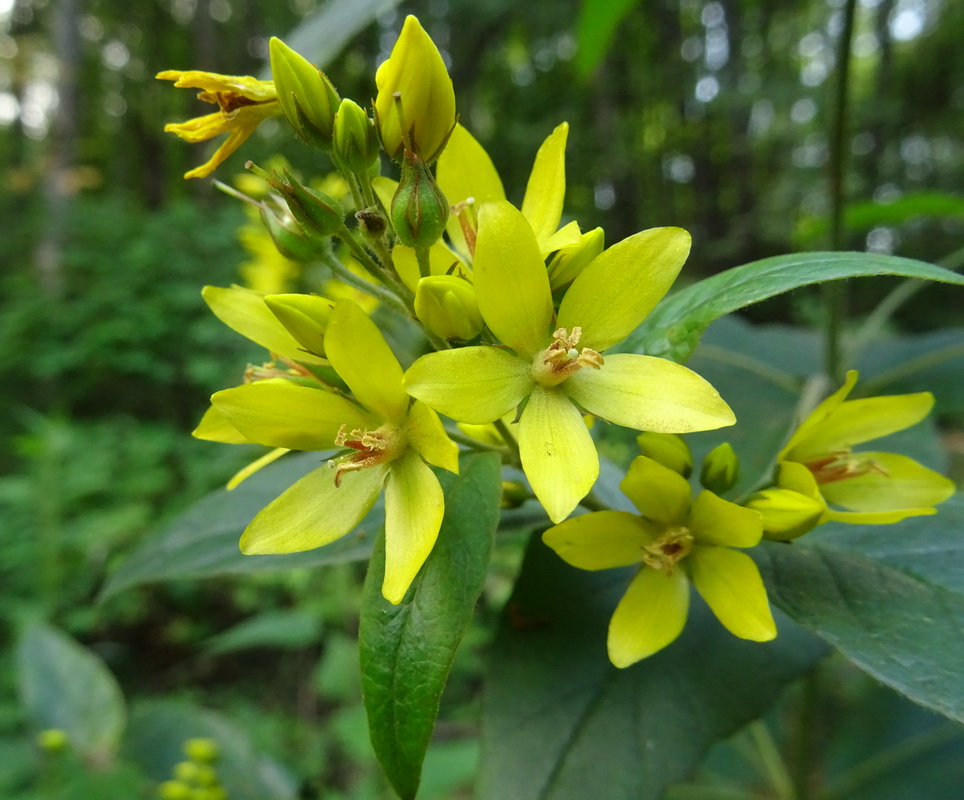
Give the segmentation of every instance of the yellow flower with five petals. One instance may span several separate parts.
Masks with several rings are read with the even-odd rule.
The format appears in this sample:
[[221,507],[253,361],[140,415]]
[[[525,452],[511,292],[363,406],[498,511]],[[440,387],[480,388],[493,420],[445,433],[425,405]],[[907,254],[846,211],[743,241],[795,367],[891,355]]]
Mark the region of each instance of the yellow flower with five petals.
[[759,543],[762,533],[760,515],[703,490],[693,501],[689,484],[681,475],[642,455],[636,458],[620,486],[641,514],[615,510],[601,511],[575,517],[545,531],[542,539],[564,560],[580,569],[593,570],[639,565],[639,569],[616,608],[608,631],[608,650],[611,662],[622,669],[664,648],[680,635],[687,619],[691,581],[723,625],[736,636],[758,642],[774,639],[776,631],[760,572],[750,557],[732,548],[750,548]]
[[714,429],[736,422],[731,410],[709,383],[685,367],[666,360],[634,354],[602,355],[638,326],[671,285],[689,252],[690,236],[679,228],[645,230],[606,250],[585,268],[566,292],[555,320],[549,281],[537,239],[527,219],[509,203],[496,201],[481,206],[473,278],[479,308],[488,328],[506,347],[474,346],[428,354],[417,360],[405,375],[408,393],[457,421],[472,424],[492,423],[526,401],[519,420],[518,441],[522,465],[535,493],[555,523],[565,518],[588,492],[598,476],[599,466],[595,445],[583,420],[583,411],[633,429],[679,433]]
[[376,326],[352,300],[342,300],[332,310],[325,332],[325,356],[352,393],[352,397],[279,378],[260,381],[215,393],[211,400],[216,411],[248,441],[293,450],[326,450],[336,446],[347,450],[297,481],[256,516],[241,537],[241,550],[247,554],[288,553],[322,547],[351,531],[366,515],[385,486],[386,567],[382,593],[391,603],[399,603],[435,544],[443,516],[443,491],[428,464],[458,472],[458,448],[446,434],[436,413],[421,401],[412,403],[402,387],[402,369]]

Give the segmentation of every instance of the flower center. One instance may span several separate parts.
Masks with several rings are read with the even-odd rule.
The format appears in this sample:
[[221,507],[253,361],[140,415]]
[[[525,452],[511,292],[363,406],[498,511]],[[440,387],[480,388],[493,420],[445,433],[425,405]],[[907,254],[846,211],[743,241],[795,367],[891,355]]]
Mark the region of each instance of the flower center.
[[357,451],[338,459],[335,475],[335,487],[341,486],[342,475],[346,472],[356,471],[388,462],[398,457],[404,448],[404,436],[399,428],[388,423],[372,431],[353,429],[350,433],[346,433],[346,425],[342,425],[335,438],[335,445]]
[[835,451],[805,464],[820,485],[844,480],[873,472],[889,477],[887,470],[878,464],[871,458],[855,455],[847,448],[846,450]]
[[693,536],[687,528],[683,526],[668,528],[662,535],[649,544],[643,546],[642,562],[653,568],[670,574],[678,562],[687,556],[692,548]]
[[576,349],[581,335],[581,328],[577,326],[570,333],[564,328],[557,329],[553,335],[553,341],[550,346],[535,356],[532,367],[532,378],[540,385],[547,388],[557,385],[583,366],[599,369],[604,365],[604,359],[598,352],[589,348]]

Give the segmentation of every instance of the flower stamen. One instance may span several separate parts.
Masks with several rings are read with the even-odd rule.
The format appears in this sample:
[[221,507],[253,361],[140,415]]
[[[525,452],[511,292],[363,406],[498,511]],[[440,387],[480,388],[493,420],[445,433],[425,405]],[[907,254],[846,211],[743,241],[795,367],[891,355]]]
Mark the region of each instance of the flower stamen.
[[833,452],[820,458],[805,463],[806,467],[810,470],[819,485],[831,483],[856,477],[873,472],[889,478],[889,472],[871,458],[855,455],[848,449]]
[[583,366],[599,369],[605,364],[601,354],[590,348],[576,348],[581,336],[581,328],[577,326],[570,332],[563,328],[554,331],[552,344],[536,356],[533,366],[533,376],[538,384],[548,387],[557,385]]
[[694,538],[691,532],[684,526],[668,528],[664,533],[651,543],[642,546],[643,553],[641,559],[646,565],[658,570],[671,574],[677,563],[688,555],[692,547]]
[[336,487],[340,487],[343,473],[360,470],[388,462],[397,457],[405,447],[397,427],[390,425],[384,425],[373,431],[354,429],[346,433],[347,425],[341,425],[334,442],[338,446],[358,451],[341,459],[337,463],[334,480]]

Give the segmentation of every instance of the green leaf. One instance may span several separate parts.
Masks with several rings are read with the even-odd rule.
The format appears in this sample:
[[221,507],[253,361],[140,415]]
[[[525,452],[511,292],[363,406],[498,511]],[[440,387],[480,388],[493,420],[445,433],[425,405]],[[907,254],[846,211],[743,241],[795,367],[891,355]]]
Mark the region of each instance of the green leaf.
[[583,0],[582,6],[577,26],[577,34],[578,48],[575,61],[577,72],[585,79],[604,57],[620,22],[639,0]]
[[125,758],[137,764],[153,780],[159,783],[170,779],[174,765],[186,759],[183,749],[185,741],[192,738],[209,738],[218,745],[219,757],[215,765],[221,783],[232,800],[293,800],[298,796],[295,780],[280,764],[256,750],[246,730],[223,716],[184,702],[174,701],[147,701],[133,707],[123,750]]
[[112,760],[124,730],[126,713],[124,699],[117,681],[100,659],[58,630],[43,623],[31,623],[23,630],[17,649],[20,694],[26,716],[35,729],[60,729],[66,733],[71,747],[83,755],[90,763],[105,765]]
[[368,558],[375,533],[383,523],[383,504],[379,501],[356,531],[323,548],[296,554],[246,556],[239,551],[238,542],[241,534],[251,520],[262,508],[303,475],[317,467],[324,455],[315,453],[288,455],[280,461],[260,471],[232,491],[220,490],[209,495],[163,528],[149,536],[127,559],[108,580],[100,595],[103,600],[127,588],[145,583],[228,574],[270,572],[340,563]]
[[605,651],[608,620],[632,573],[627,570],[584,572],[568,566],[537,539],[533,540],[494,646],[483,711],[480,800],[577,800],[605,796],[606,800],[657,800],[667,785],[688,775],[711,744],[762,713],[787,683],[806,671],[826,650],[819,642],[784,617],[778,618],[779,636],[767,645],[743,641],[730,635],[695,596],[683,637],[658,654],[622,671],[612,666]]
[[895,275],[964,285],[964,277],[939,267],[916,260],[876,254],[848,252],[813,252],[772,257],[733,268],[690,285],[661,302],[649,317],[617,349],[626,352],[642,352],[683,362],[689,357],[707,326],[721,316],[793,289],[820,282],[862,276]]
[[379,538],[366,578],[360,624],[359,641],[364,699],[374,751],[397,794],[407,800],[416,796],[424,758],[437,716],[441,695],[457,649],[484,584],[494,533],[498,524],[501,487],[499,458],[493,453],[462,456],[460,475],[443,474],[440,479],[445,493],[445,514],[437,543],[402,603],[394,607],[380,595],[384,569],[384,537]]
[[939,586],[928,584],[885,563],[823,545],[789,545],[781,543],[766,543],[755,551],[773,602],[791,617],[830,643],[861,669],[914,701],[958,721],[964,721],[964,683],[961,679],[961,666],[964,662],[964,595]]
[[321,622],[317,615],[310,612],[296,609],[268,611],[254,616],[209,639],[203,646],[203,652],[210,655],[219,655],[247,649],[266,647],[289,649],[306,647],[318,641],[321,633]]

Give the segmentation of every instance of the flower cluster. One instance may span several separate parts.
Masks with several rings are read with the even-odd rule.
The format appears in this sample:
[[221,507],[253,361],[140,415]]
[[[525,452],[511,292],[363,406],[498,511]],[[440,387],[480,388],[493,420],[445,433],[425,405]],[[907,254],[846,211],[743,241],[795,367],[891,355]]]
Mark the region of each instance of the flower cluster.
[[[207,287],[203,297],[220,320],[268,351],[268,361],[247,367],[243,384],[217,393],[194,435],[219,442],[263,444],[274,449],[237,475],[230,486],[291,450],[325,452],[320,465],[259,512],[240,538],[245,553],[285,553],[324,546],[354,529],[384,492],[386,557],[383,597],[400,604],[439,537],[445,499],[434,469],[459,471],[459,445],[498,451],[506,464],[523,469],[529,487],[514,485],[512,503],[532,495],[553,522],[543,541],[579,568],[638,567],[610,623],[609,652],[614,665],[627,666],[663,648],[680,634],[687,615],[691,582],[725,627],[741,638],[764,641],[777,635],[760,572],[746,552],[764,537],[790,539],[825,521],[886,522],[925,512],[948,495],[949,482],[900,455],[851,453],[851,446],[917,422],[931,409],[928,395],[844,402],[857,376],[815,410],[780,452],[775,482],[740,502],[722,498],[737,483],[737,457],[727,444],[705,458],[695,499],[690,488],[691,454],[679,435],[734,425],[735,416],[716,390],[695,372],[673,361],[615,350],[667,294],[688,256],[692,241],[682,228],[646,229],[606,248],[603,229],[583,231],[576,220],[564,223],[566,123],[557,126],[538,149],[520,207],[511,204],[490,156],[457,118],[454,90],[440,53],[414,17],[408,17],[390,56],[375,74],[376,96],[370,109],[340,96],[327,76],[276,38],[270,42],[272,81],[173,70],[157,76],[196,89],[220,111],[167,129],[190,141],[230,134],[211,159],[186,177],[207,176],[268,116],[282,117],[303,141],[328,153],[337,178],[307,185],[289,170],[252,169],[270,188],[254,203],[275,248],[293,263],[322,265],[329,273],[324,295]],[[641,450],[620,486],[639,514],[607,509],[569,518],[580,504],[600,508],[591,493],[601,467],[589,420],[637,430]],[[404,369],[381,330],[398,329],[398,317],[420,326],[422,354]],[[398,179],[381,175],[381,152],[398,166]]]

